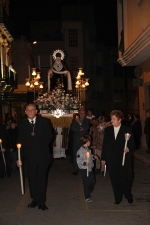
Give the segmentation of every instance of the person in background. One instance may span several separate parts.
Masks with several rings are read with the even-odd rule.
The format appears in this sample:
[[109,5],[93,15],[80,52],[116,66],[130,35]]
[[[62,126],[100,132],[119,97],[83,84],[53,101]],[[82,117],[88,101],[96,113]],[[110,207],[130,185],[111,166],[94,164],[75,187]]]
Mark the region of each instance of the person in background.
[[[70,156],[70,163],[73,164],[73,132],[70,128],[69,130],[68,139],[68,147],[67,152]],[[74,113],[73,116],[73,120],[72,121],[76,119],[76,118],[80,118],[80,115],[78,113]],[[70,127],[71,129],[71,124]]]
[[40,111],[41,110],[37,109],[37,113],[36,116],[38,117],[42,117],[41,113],[40,115]]
[[6,130],[10,128],[11,120],[11,118],[7,118],[5,121]]
[[11,165],[11,172],[14,173],[16,172],[16,168],[17,152],[17,146],[18,130],[17,123],[15,119],[12,119],[10,124],[10,128],[7,131],[7,132],[9,136],[9,147],[10,151]]
[[90,124],[90,120],[86,118],[85,119],[86,113],[84,109],[80,109],[79,112],[79,116],[75,116],[75,118],[72,122],[70,128],[72,133],[73,141],[73,175],[77,175],[78,171],[78,166],[76,160],[76,156],[77,152],[81,146],[80,138],[84,135],[88,134],[89,132]]
[[147,148],[146,153],[150,153],[150,109],[147,109],[146,112],[146,117],[144,129],[144,133],[146,137],[146,142]]
[[[132,132],[130,127],[122,125],[121,121],[123,117],[123,113],[119,110],[113,110],[110,114],[112,126],[106,127],[105,130],[103,143],[102,150],[101,161],[104,165],[106,164],[108,165],[109,173],[110,178],[113,190],[115,200],[115,204],[120,204],[122,200],[124,195],[128,202],[129,203],[133,203],[133,196],[131,192],[132,178],[131,161],[131,157],[130,153],[134,148],[134,140]],[[127,143],[127,147],[125,149],[125,134],[129,133],[130,137]],[[124,167],[122,164],[123,156],[125,153],[125,158]]]
[[91,120],[91,119],[95,117],[93,114],[92,109],[88,109],[87,111],[87,115],[86,118]]
[[[21,144],[21,159],[25,157],[25,162],[29,184],[30,194],[32,201],[28,206],[28,208],[35,208],[37,205],[39,209],[43,210],[47,210],[48,208],[45,203],[46,201],[46,194],[47,174],[50,163],[49,150],[49,145],[52,139],[52,132],[49,120],[45,118],[41,117],[36,117],[37,110],[35,105],[31,103],[26,106],[25,113],[27,114],[27,118],[23,120],[21,124],[19,126],[19,132],[17,142]],[[17,160],[17,165],[19,168],[22,164],[22,161]]]
[[93,134],[93,133],[95,129],[98,124],[98,121],[96,117],[93,117],[90,121],[90,123],[93,125],[91,126],[90,127],[89,134],[92,138]]
[[101,162],[101,158],[102,148],[104,136],[104,131],[107,125],[106,124],[106,120],[105,116],[100,116],[98,119],[98,124],[94,130],[93,134],[92,147],[94,149],[94,153],[99,157],[99,160],[96,161],[96,174],[100,174],[100,171],[103,176],[105,167]]
[[6,128],[4,124],[0,122],[0,138],[2,141],[2,148],[0,148],[0,178],[4,178],[5,176],[5,166],[2,153],[4,153],[6,150]]
[[138,114],[134,114],[134,120],[132,124],[131,123],[131,127],[134,139],[135,145],[135,149],[138,149],[140,146],[140,141],[142,134],[142,127],[140,119],[140,115]]
[[[89,149],[91,142],[91,138],[89,135],[85,135],[80,138],[82,147],[81,145],[80,149],[77,152],[77,163],[81,173],[83,184],[85,199],[86,202],[92,202],[91,195],[94,188],[94,186],[95,182],[92,167],[93,169],[94,165],[93,160],[99,158],[95,155],[92,155],[90,149]],[[89,154],[89,159],[87,163],[87,160],[87,154]],[[88,177],[87,174],[87,167],[88,169]]]
[[127,116],[127,120],[126,125],[131,127],[131,125],[134,119],[131,113],[128,113]]

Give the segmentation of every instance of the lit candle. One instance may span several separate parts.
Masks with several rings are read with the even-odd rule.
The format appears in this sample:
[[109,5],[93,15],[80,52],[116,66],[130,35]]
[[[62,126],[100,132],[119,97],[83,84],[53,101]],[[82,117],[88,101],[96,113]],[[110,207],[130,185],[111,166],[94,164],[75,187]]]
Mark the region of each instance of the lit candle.
[[104,172],[104,178],[106,174],[106,165],[105,163]]
[[2,152],[2,140],[0,138],[0,144],[2,155],[4,163],[5,169],[6,171],[6,162],[4,154],[4,152]]
[[[22,168],[20,165],[19,169],[20,175],[21,189],[22,194],[24,194],[23,180],[22,172]],[[21,159],[20,152],[21,144],[17,144],[18,152],[18,158],[20,164]]]
[[[126,133],[125,136],[125,144],[124,149],[128,148],[127,147],[127,143],[131,135],[128,133]],[[124,166],[125,158],[125,152],[123,152],[122,166]]]
[[[87,159],[87,163],[89,163],[90,153],[88,151],[86,154]],[[87,165],[87,178],[89,175],[89,165]]]

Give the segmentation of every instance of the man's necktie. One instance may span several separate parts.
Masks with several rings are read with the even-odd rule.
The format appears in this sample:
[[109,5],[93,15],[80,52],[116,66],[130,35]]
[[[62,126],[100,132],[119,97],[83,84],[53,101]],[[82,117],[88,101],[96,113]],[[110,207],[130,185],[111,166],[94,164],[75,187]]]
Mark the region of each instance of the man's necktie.
[[31,124],[33,128],[34,126],[34,121],[32,119]]

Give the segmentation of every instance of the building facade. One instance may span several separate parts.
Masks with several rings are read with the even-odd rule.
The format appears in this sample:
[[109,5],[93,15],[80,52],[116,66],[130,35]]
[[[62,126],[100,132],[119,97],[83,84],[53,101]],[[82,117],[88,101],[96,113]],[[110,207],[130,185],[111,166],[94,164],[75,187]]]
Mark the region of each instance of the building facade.
[[[40,21],[32,22],[31,27],[32,37],[37,40],[37,44],[32,46],[35,64],[36,67],[41,69],[43,79],[46,87],[47,87],[47,73],[52,63],[52,58],[51,56],[54,50],[61,49],[65,52],[65,61],[68,69],[71,73],[74,89],[75,87],[75,78],[78,72],[78,68],[82,68],[85,74],[84,76],[88,78],[90,84],[86,91],[86,98],[83,104],[88,108],[93,108],[97,116],[104,114],[108,115],[112,109],[121,109],[125,114],[129,111],[132,112],[138,112],[138,100],[137,87],[133,87],[133,67],[122,67],[117,61],[117,48],[111,47],[97,40],[96,28],[95,26],[93,5],[86,4],[86,6],[78,5],[75,11],[75,6],[66,6],[62,7],[62,21]],[[39,29],[42,25],[42,29],[39,35]],[[129,96],[127,90],[130,90]]]
[[[150,7],[150,0],[117,0],[118,14],[118,36],[119,44],[118,61],[123,67],[130,66],[134,66],[136,67],[135,71],[136,81],[139,87],[139,112],[143,126],[144,126],[145,116],[145,110],[150,108],[150,53],[149,55],[150,49],[150,13],[149,15]],[[142,141],[143,146],[145,146],[144,135]]]

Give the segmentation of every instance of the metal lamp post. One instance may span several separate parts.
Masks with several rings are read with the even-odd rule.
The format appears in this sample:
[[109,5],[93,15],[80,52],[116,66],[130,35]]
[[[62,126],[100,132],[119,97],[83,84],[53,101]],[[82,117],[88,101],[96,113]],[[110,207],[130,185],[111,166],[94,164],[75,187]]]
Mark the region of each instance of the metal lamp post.
[[81,97],[81,93],[84,93],[85,94],[85,90],[86,90],[87,86],[89,86],[89,78],[83,78],[81,77],[85,74],[81,71],[84,69],[80,68],[79,67],[79,71],[77,76],[76,79],[75,87],[77,90],[78,101],[81,101],[82,99],[82,97],[84,98],[85,101],[85,96],[86,95],[83,96],[82,95]]
[[38,91],[42,89],[43,89],[43,83],[45,82],[41,82],[39,81],[41,77],[40,76],[40,72],[36,72],[36,68],[32,68],[32,77],[30,78],[26,78],[26,82],[25,85],[27,86],[28,90],[29,91],[33,91],[34,93],[34,102],[35,100],[35,96],[36,90]]

